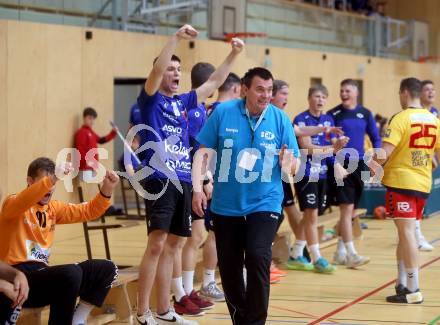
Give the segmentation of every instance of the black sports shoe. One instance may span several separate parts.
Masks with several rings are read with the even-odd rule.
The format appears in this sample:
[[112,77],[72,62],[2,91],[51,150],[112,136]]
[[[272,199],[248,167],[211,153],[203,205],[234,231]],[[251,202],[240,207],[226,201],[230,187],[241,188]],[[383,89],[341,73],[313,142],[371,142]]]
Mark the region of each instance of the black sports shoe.
[[405,293],[406,288],[403,284],[399,284],[395,286],[395,289],[396,295],[404,295]]
[[[386,297],[386,301],[392,303],[413,304],[421,304],[423,301],[423,297],[421,293],[418,288],[414,293],[410,291],[406,288],[404,288],[404,292],[400,294],[396,294],[396,295]],[[397,292],[397,288],[396,286],[396,290]]]

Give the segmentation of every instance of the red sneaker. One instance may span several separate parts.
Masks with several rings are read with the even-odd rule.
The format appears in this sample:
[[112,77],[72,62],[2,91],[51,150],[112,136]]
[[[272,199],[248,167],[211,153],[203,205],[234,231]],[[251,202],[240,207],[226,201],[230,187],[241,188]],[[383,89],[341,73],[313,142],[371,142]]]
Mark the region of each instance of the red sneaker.
[[207,310],[212,309],[215,305],[215,304],[206,299],[202,298],[194,289],[189,296],[189,299],[197,306],[202,310]]
[[195,304],[191,300],[188,295],[183,296],[180,301],[176,301],[175,297],[173,295],[174,306],[175,312],[181,315],[194,316],[200,316],[204,315],[204,312]]
[[270,273],[275,276],[282,277],[283,277],[287,276],[287,272],[283,271],[276,267],[274,263],[272,263],[270,269]]
[[270,274],[270,284],[274,284],[280,282],[280,277],[276,275],[272,274]]

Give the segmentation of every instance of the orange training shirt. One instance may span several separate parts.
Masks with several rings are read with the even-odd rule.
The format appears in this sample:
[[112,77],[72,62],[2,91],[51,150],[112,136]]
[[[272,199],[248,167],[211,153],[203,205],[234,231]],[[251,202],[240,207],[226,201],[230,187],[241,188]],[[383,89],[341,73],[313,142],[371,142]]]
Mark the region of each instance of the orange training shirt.
[[11,265],[31,261],[48,263],[54,238],[54,233],[56,224],[61,224],[76,223],[95,219],[101,216],[110,205],[110,200],[99,193],[94,199],[87,203],[81,204],[70,204],[52,200],[46,205],[41,205],[38,203],[53,187],[52,181],[47,177],[44,178],[30,186],[21,192],[7,197],[4,202],[0,214],[0,259]]

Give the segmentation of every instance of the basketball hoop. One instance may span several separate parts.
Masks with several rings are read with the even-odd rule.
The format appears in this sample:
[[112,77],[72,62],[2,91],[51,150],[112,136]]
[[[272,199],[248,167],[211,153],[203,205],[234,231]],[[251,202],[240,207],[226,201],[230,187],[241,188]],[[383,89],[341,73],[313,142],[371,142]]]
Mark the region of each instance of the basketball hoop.
[[267,34],[266,33],[248,32],[239,32],[235,33],[229,33],[225,34],[224,39],[225,42],[229,42],[234,38],[246,39],[247,38],[266,38],[267,36]]
[[418,60],[419,63],[438,63],[440,60],[440,56],[420,56]]

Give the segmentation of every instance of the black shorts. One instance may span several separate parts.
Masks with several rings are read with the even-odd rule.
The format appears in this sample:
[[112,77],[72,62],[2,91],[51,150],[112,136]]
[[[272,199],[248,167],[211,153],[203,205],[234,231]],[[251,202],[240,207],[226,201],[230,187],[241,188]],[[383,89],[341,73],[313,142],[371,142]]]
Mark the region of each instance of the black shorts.
[[285,183],[287,182],[282,181],[283,190],[284,194],[283,202],[282,203],[282,207],[288,207],[294,205],[294,196],[291,187],[290,183]]
[[210,201],[209,199],[207,208],[206,210],[204,219],[205,221],[205,227],[208,232],[210,231],[214,231],[213,220],[213,215],[210,209],[211,199]]
[[[328,174],[329,180],[331,183],[329,187],[330,192],[334,199],[333,203],[337,205],[340,204],[354,204],[356,208],[361,198],[364,186],[364,183],[362,179],[362,172],[369,170],[364,161],[360,160],[357,164],[356,170],[351,173],[343,180],[344,184],[343,186],[338,186],[334,177],[334,172]],[[348,160],[344,160],[344,168],[348,168]]]
[[306,209],[318,209],[318,215],[322,215],[326,209],[327,203],[327,179],[320,179],[314,182],[309,182],[309,177],[305,177],[295,184],[295,189],[299,204],[300,210],[303,211]]
[[145,199],[146,217],[148,234],[155,230],[163,230],[178,236],[187,237],[191,237],[191,225],[192,221],[191,212],[192,190],[192,185],[184,182],[180,182],[183,192],[182,194],[171,181],[164,179],[152,179],[143,182],[143,188],[152,195],[158,194],[166,187],[164,193],[159,197],[154,200]]

